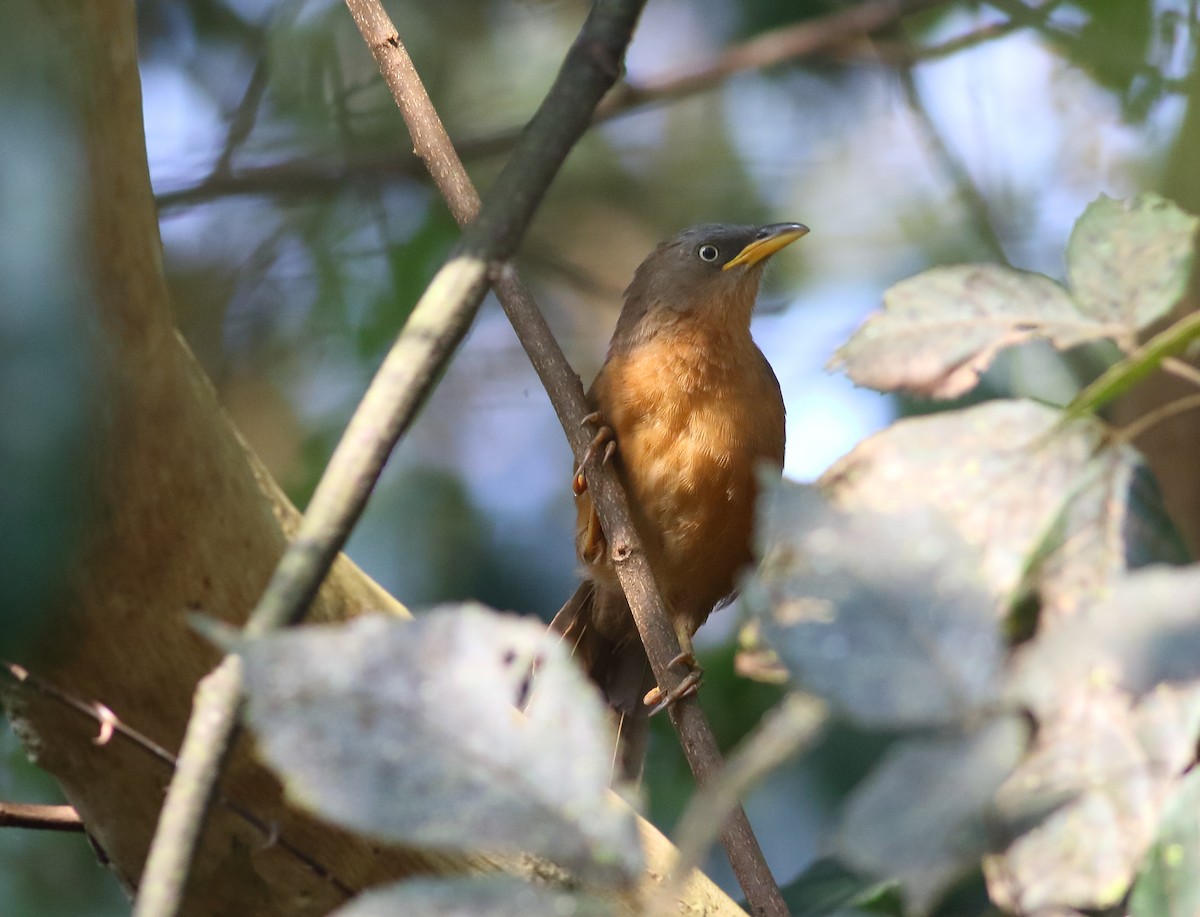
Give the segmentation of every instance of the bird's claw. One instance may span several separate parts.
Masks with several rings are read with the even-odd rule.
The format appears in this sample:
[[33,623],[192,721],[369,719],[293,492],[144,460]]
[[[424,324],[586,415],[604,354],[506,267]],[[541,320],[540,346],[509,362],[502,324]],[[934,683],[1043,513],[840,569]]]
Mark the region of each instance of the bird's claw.
[[686,668],[686,674],[676,687],[669,692],[665,692],[658,686],[650,690],[643,699],[644,705],[651,706],[650,717],[661,712],[680,700],[696,693],[702,681],[703,671],[698,664],[693,652],[686,648],[670,661],[668,668],[674,669],[682,667]]
[[601,412],[594,412],[585,416],[581,421],[581,426],[589,424],[599,424],[598,428],[573,474],[572,487],[575,497],[580,495],[588,488],[583,472],[586,465],[602,450],[601,465],[607,465],[615,455],[617,447],[614,430],[608,425],[603,423]]

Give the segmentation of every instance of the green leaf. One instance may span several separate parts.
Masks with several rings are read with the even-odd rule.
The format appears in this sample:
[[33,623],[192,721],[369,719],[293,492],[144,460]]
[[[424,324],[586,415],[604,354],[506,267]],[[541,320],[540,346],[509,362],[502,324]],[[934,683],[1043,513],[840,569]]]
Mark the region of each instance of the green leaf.
[[849,870],[833,858],[824,858],[813,863],[796,879],[781,890],[785,902],[792,917],[823,917],[834,914],[840,914],[879,899],[896,885],[892,882],[865,878]]
[[997,265],[981,264],[937,267],[896,284],[884,294],[883,311],[872,316],[834,356],[830,368],[843,367],[855,383],[881,391],[901,390],[938,399],[954,398],[970,390],[1001,349],[1035,338],[1045,338],[1061,350],[1094,339],[1121,335],[1129,329],[1083,314],[1064,288],[1047,277]]
[[1099,322],[1123,325],[1131,330],[1142,329],[1168,313],[1185,292],[1193,261],[1196,229],[1200,222],[1157,195],[1144,194],[1125,202],[1102,195],[1088,207],[1074,226],[1066,252],[1069,286],[1082,311]]
[[[377,838],[435,848],[541,855],[601,883],[631,882],[640,874],[641,856],[634,813],[608,791],[613,737],[601,699],[543,623],[498,615],[478,605],[441,608],[409,622],[371,615],[337,627],[308,627],[252,641],[244,647],[249,717],[262,754],[283,779],[290,799],[324,817]],[[517,711],[529,693],[524,716]]]
[[365,892],[332,913],[329,917],[423,917],[537,917],[602,917],[613,913],[613,908],[597,898],[526,882],[510,876],[495,875],[436,879],[419,878]]
[[841,512],[828,506],[813,488],[764,479],[762,564],[744,590],[747,607],[760,617],[763,636],[801,687],[825,698],[842,716],[861,724],[889,729],[958,723],[995,699],[1003,649],[991,595],[979,583],[977,558],[941,520],[926,512],[913,511],[894,516]]
[[1194,770],[1183,778],[1165,809],[1159,832],[1143,864],[1132,891],[1129,909],[1130,917],[1193,917],[1200,912],[1200,770]]
[[988,848],[990,812],[993,796],[1018,762],[1029,732],[1019,717],[1002,717],[969,734],[906,740],[892,747],[876,770],[855,790],[846,804],[835,840],[836,855],[855,869],[873,876],[898,880],[911,912],[927,913],[957,880],[975,867]]

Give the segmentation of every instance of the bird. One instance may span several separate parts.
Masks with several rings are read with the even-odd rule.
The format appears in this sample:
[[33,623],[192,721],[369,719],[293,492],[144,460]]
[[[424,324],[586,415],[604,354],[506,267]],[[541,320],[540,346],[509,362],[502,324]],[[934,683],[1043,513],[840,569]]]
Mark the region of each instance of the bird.
[[617,577],[581,468],[599,450],[612,463],[628,497],[632,518],[683,653],[674,661],[691,669],[684,688],[693,691],[699,680],[691,638],[713,611],[733,598],[739,573],[750,565],[758,466],[767,465],[782,475],[785,444],[785,406],[777,377],[750,335],[751,318],[765,264],[772,255],[809,232],[800,222],[763,225],[706,224],[690,227],[658,246],[634,272],[603,364],[587,394],[597,432],[573,479],[576,507],[576,551],[582,567],[582,582],[550,623],[603,694],[617,720],[623,746],[619,770],[627,780],[639,777],[650,704],[665,698],[656,685],[631,612]]

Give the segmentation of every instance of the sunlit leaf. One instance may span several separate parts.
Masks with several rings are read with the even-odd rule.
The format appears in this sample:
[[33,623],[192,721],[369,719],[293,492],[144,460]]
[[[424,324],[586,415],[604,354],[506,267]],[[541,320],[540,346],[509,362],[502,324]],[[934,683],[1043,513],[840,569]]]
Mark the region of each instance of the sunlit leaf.
[[985,582],[1005,606],[1024,588],[1046,588],[1046,600],[1055,608],[1070,608],[1104,593],[1113,579],[1136,559],[1142,564],[1159,543],[1149,534],[1162,526],[1143,502],[1129,503],[1143,466],[1133,449],[1112,446],[1104,425],[1091,417],[1064,422],[1062,412],[1033,402],[999,400],[962,410],[902,420],[863,442],[828,471],[821,482],[838,504],[852,510],[900,513],[933,506],[980,555]]
[[813,488],[764,480],[763,516],[766,522],[760,537],[761,565],[744,590],[746,604],[761,620],[762,635],[800,686],[825,698],[841,715],[865,725],[894,728],[958,722],[994,699],[1003,649],[991,595],[980,585],[977,556],[936,516],[915,511],[896,516],[842,512],[828,506]]
[[1164,682],[1188,682],[1200,678],[1200,565],[1183,568],[1151,567],[1133,573],[1114,584],[1109,599],[1057,623],[1019,650],[1011,683],[1012,694],[1036,712],[1045,713],[1060,708],[1062,693],[1077,684],[1098,684],[1114,686],[1136,697]]
[[1186,290],[1193,260],[1196,230],[1200,222],[1158,195],[1145,194],[1124,202],[1102,195],[1088,207],[1074,226],[1067,248],[1067,270],[1071,291],[1081,310],[1099,322],[1122,324],[1133,330],[1143,328],[1169,312]]
[[953,398],[970,390],[1001,349],[1035,338],[1045,338],[1060,349],[1124,333],[1127,329],[1082,313],[1064,288],[1043,275],[1019,271],[998,265],[981,264],[937,267],[896,284],[884,294],[883,311],[872,316],[836,354],[830,366],[843,367],[855,383],[881,391],[901,390],[936,398]]
[[[244,647],[249,717],[264,756],[283,778],[289,796],[299,804],[331,820],[379,838],[428,847],[534,853],[603,882],[630,881],[639,873],[641,858],[633,813],[608,791],[613,738],[598,695],[542,624],[498,615],[477,605],[435,610],[409,623],[372,615],[339,627],[309,627],[256,640]],[[537,668],[525,715],[515,709],[525,697],[531,667]]]
[[[1044,339],[1060,350],[1100,338],[1114,338],[1128,351],[1140,330],[1167,313],[1185,291],[1192,264],[1197,220],[1158,196],[1146,194],[1125,203],[1102,197],[1089,206],[1074,228],[1066,253],[1070,292],[1046,276],[990,264],[935,267],[897,284],[885,293],[882,311],[870,317],[833,359],[833,367],[843,367],[856,383],[882,391],[900,390],[935,398],[954,398],[972,389],[1000,350],[1034,338]],[[1138,365],[1124,368],[1121,382],[1127,387],[1146,366]]]
[[1035,747],[997,794],[998,824],[1007,824],[1013,840],[1003,852],[988,857],[984,864],[991,896],[1003,910],[1027,914],[1052,908],[1103,909],[1121,901],[1155,833],[1162,805],[1180,770],[1192,758],[1200,724],[1200,693],[1194,688],[1154,695],[1136,704],[1124,693],[1102,684],[1079,683],[1060,690],[1056,709],[1040,717]]
[[365,892],[334,912],[329,917],[480,917],[598,917],[613,913],[612,907],[593,897],[528,883],[512,877],[499,875],[436,879],[415,879]]
[[1028,729],[1017,717],[1005,717],[992,721],[973,733],[945,737],[910,739],[895,745],[872,774],[854,791],[846,805],[834,844],[839,858],[866,874],[898,881],[912,912],[926,914],[957,879],[976,866],[988,847],[990,810],[994,794],[1015,767],[1026,742]]
[[1127,445],[1112,445],[1101,449],[1089,460],[1081,475],[1083,483],[1067,502],[1054,530],[1039,549],[1043,553],[1030,579],[1037,586],[1041,608],[1041,627],[1047,626],[1054,618],[1073,615],[1081,608],[1106,597],[1113,586],[1129,571],[1153,562],[1186,563],[1189,559],[1187,550],[1162,505],[1155,480],[1137,452]]
[[1166,806],[1159,831],[1135,882],[1129,904],[1129,917],[1193,917],[1200,912],[1200,770],[1195,770],[1184,777]]

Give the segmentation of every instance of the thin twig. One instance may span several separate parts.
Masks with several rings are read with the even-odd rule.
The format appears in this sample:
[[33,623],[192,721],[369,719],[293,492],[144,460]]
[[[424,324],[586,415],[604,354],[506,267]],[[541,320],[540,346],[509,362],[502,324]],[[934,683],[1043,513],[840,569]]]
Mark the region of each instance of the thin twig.
[[[420,299],[361,402],[319,482],[302,521],[243,631],[250,639],[300,620],[364,507],[391,450],[408,426],[472,321],[487,288],[488,264],[507,259],[515,250],[534,211],[572,146],[587,128],[594,107],[619,76],[625,52],[645,0],[598,0],[591,10],[552,87],[493,186],[486,204]],[[151,848],[142,884],[153,897],[138,896],[134,917],[172,917],[179,912],[184,887],[214,783],[234,735],[242,684],[240,667],[228,657],[198,692],[185,742]],[[381,39],[388,46],[399,44],[395,31]]]
[[[637,84],[620,84],[596,111],[593,123],[604,121],[671,99],[710,90],[736,74],[836,52],[848,40],[862,36],[904,16],[950,3],[952,0],[868,0],[856,6],[767,32],[729,49],[701,67],[670,74]],[[347,183],[417,177],[422,169],[416,158],[388,152],[358,155],[343,161],[297,160],[283,164],[243,170],[232,176],[211,175],[198,183],[155,195],[160,210],[236,195],[337,193],[345,190]],[[520,137],[521,128],[506,128],[485,136],[455,140],[455,150],[464,160],[499,155],[511,149]]]
[[1157,407],[1118,430],[1115,435],[1115,440],[1120,443],[1131,443],[1160,423],[1179,414],[1200,409],[1200,394],[1195,394],[1171,401]]
[[[165,775],[175,772],[177,760],[173,754],[145,734],[129,726],[112,710],[97,702],[88,702],[76,697],[20,666],[10,663],[0,663],[0,672],[12,678],[21,689],[32,691],[72,710],[99,726],[98,736],[92,741],[99,746],[105,745],[115,737],[122,739],[163,766]],[[215,802],[260,833],[265,846],[275,846],[302,864],[314,875],[327,882],[347,899],[358,893],[327,869],[324,865],[296,846],[279,831],[278,825],[261,818],[247,807],[220,793]]]
[[259,53],[241,100],[233,113],[222,149],[209,178],[219,177],[228,178],[231,173],[232,158],[248,138],[254,127],[257,117],[268,83],[268,73],[265,54]]
[[[995,228],[988,202],[963,162],[951,148],[933,120],[920,94],[911,65],[902,63],[895,68],[907,105],[924,140],[932,155],[953,186],[977,235],[998,263],[1011,266],[1002,242]],[[900,35],[892,40],[903,42],[905,37]]]
[[1200,388],[1200,370],[1186,361],[1178,357],[1165,357],[1161,362],[1161,369]]
[[86,832],[83,823],[75,809],[69,805],[26,804],[0,801],[0,828],[11,827],[60,832],[81,833]]
[[[346,0],[349,7],[409,128],[415,153],[426,164],[457,222],[468,224],[479,210],[479,198],[402,42],[384,41],[396,30],[378,0]],[[614,471],[596,459],[587,468],[588,483],[617,560],[617,567],[657,678],[664,687],[673,687],[682,677],[668,666],[680,651],[629,513],[627,502]],[[586,453],[591,436],[581,421],[590,411],[578,376],[572,371],[530,293],[510,264],[492,274],[494,288],[549,396],[578,461]],[[755,913],[786,913],[782,898],[742,809],[735,805],[721,822],[730,862]],[[721,768],[721,755],[706,719],[693,697],[678,704],[673,718],[692,769],[701,782]]]
[[227,716],[214,701],[229,695],[236,700],[241,693],[242,659],[232,654],[225,657],[217,669],[201,679],[194,696],[193,707],[175,770],[142,873],[134,909],[134,916],[173,915],[181,908],[183,891],[207,810],[216,796],[217,777],[231,749],[236,720],[236,702]]
[[730,756],[727,766],[716,779],[695,796],[683,813],[674,832],[679,855],[663,888],[668,895],[673,893],[700,862],[715,836],[715,830],[765,776],[789,758],[808,748],[820,734],[827,720],[827,709],[824,703],[814,697],[792,693],[773,709]]

